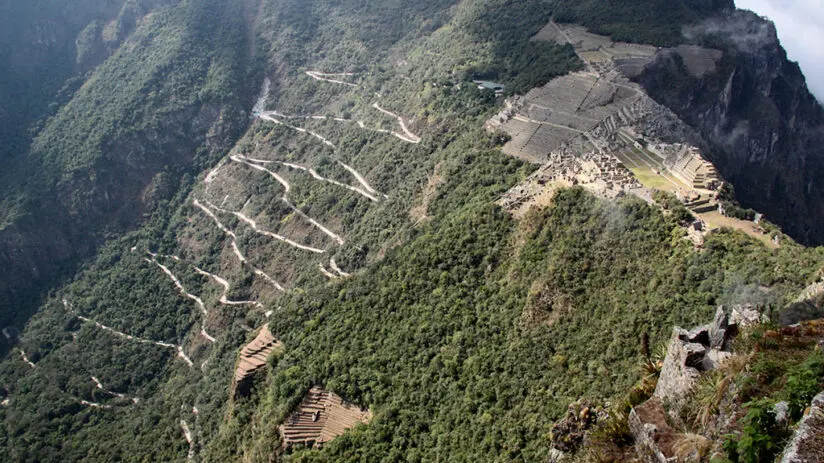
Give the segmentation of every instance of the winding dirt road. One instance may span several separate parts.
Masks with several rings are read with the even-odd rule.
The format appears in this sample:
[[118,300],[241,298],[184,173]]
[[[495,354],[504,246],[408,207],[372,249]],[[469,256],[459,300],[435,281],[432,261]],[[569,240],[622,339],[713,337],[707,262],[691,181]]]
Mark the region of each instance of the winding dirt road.
[[188,365],[192,367],[193,363],[183,350],[182,346],[176,344],[152,340],[141,338],[124,333],[80,315],[77,315],[78,319],[88,324],[93,325],[102,330],[110,333],[118,337],[134,341],[140,343],[153,345],[174,350],[177,352],[177,356],[181,358]]
[[92,381],[93,381],[98,389],[107,394],[116,397],[123,399],[127,399],[131,400],[135,405],[141,400],[136,397],[129,397],[121,393],[119,393],[109,390],[105,389],[99,379],[95,376],[91,376]]
[[201,298],[186,291],[185,287],[181,284],[179,280],[170,269],[157,261],[153,255],[152,259],[143,259],[149,263],[153,263],[161,269],[171,280],[181,295],[190,299],[194,300],[200,309],[204,317],[208,317],[208,312],[204,303]]
[[246,300],[236,301],[230,300],[227,296],[231,287],[230,283],[225,279],[217,275],[213,274],[195,266],[194,268],[196,272],[213,280],[223,287],[223,291],[218,302],[225,305],[255,305],[263,308],[263,305],[256,301]]
[[207,207],[202,204],[195,198],[193,198],[193,204],[207,214],[223,232],[231,238],[231,243],[230,243],[234,253],[242,264],[250,265],[254,273],[262,277],[280,291],[285,291],[284,287],[270,276],[258,268],[250,264],[240,250],[236,243],[237,237],[232,231],[225,227],[216,215]]
[[318,262],[318,267],[321,273],[328,278],[333,280],[338,278],[338,277],[327,270],[322,263]]
[[283,126],[314,137],[333,149],[337,148],[333,143],[321,135],[314,132],[301,127],[294,126],[274,117],[277,112],[271,111],[259,113],[258,117]]
[[23,361],[29,366],[32,368],[36,368],[36,365],[32,362],[29,359],[27,355],[23,349],[22,348],[18,348],[19,351]]
[[305,74],[316,80],[329,82],[352,87],[357,87],[357,85],[352,83],[347,82],[335,79],[333,77],[346,77],[356,75],[353,73],[323,73],[316,71],[306,71]]
[[336,185],[357,193],[365,197],[374,202],[379,202],[378,198],[371,193],[360,188],[351,186],[335,180],[323,177],[317,173],[314,169],[305,167],[297,164],[278,161],[264,161],[267,162],[274,162],[290,168],[307,172],[315,179]]
[[233,215],[245,223],[249,225],[252,230],[259,234],[270,237],[299,249],[315,253],[322,253],[326,252],[325,250],[303,245],[276,233],[260,229],[255,220],[250,218],[241,212],[224,209],[206,200],[207,204],[216,211]]
[[352,275],[351,274],[344,272],[336,263],[334,258],[330,258],[330,267],[341,276],[344,277],[349,277]]
[[377,102],[373,104],[373,108],[377,109],[379,111],[396,119],[404,133],[404,134],[397,132],[393,131],[392,134],[404,141],[411,143],[416,144],[420,143],[421,138],[416,135],[409,130],[406,125],[404,119],[400,116],[379,106]]

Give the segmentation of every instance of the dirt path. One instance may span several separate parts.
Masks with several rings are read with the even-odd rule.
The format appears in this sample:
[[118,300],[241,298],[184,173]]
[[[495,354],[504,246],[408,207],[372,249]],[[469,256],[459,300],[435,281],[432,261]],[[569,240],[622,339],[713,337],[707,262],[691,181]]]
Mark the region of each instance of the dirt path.
[[380,128],[368,127],[364,121],[339,117],[319,115],[286,115],[277,111],[270,111],[267,113],[281,119],[291,119],[314,120],[328,120],[346,123],[356,123],[362,130],[391,135],[394,133],[391,130],[381,129]]
[[344,272],[336,263],[334,258],[330,258],[330,267],[341,276],[344,277],[349,277],[352,275],[351,274]]
[[419,144],[422,139],[410,131],[407,127],[403,118],[396,114],[390,111],[386,110],[379,106],[377,102],[373,104],[373,108],[377,109],[379,111],[396,119],[404,133],[405,134],[401,134],[393,131],[392,134],[404,141],[415,144]]
[[274,123],[297,131],[314,137],[333,149],[336,149],[336,145],[321,135],[309,130],[289,124],[278,119],[274,117],[277,112],[271,111],[259,113],[259,117]]
[[268,231],[260,229],[255,220],[250,218],[241,212],[224,209],[215,205],[207,200],[207,204],[213,209],[224,213],[233,215],[251,227],[253,231],[259,234],[273,238],[296,248],[315,253],[322,253],[326,252],[325,250],[303,245],[281,235]]
[[187,460],[193,460],[195,455],[195,445],[192,433],[186,421],[182,419],[180,421],[180,425],[184,434],[185,439],[189,445],[189,449],[187,455]]
[[27,355],[23,349],[22,348],[18,348],[19,351],[23,361],[29,366],[32,368],[36,368],[36,365],[32,362],[29,359]]
[[[170,278],[180,294],[190,299],[194,300],[200,309],[204,317],[208,317],[208,312],[205,305],[200,297],[194,295],[186,291],[185,287],[181,284],[179,280],[169,268],[158,262],[155,258],[156,254],[150,259],[143,259],[149,263],[153,263],[157,266]],[[153,254],[147,251],[149,255]]]
[[[296,243],[296,242],[280,235],[258,229],[255,221],[238,212],[225,210],[220,208],[207,200],[208,205],[218,211],[232,214],[239,218],[248,224],[257,232],[274,238],[301,249],[317,253],[321,253],[326,251]],[[300,210],[290,202],[285,194],[280,199],[300,216],[308,221],[317,228],[340,244],[345,243],[342,238]],[[267,173],[283,185],[287,194],[290,189],[288,182],[277,174],[263,166],[256,163],[252,159],[240,156],[233,155],[231,159]]]
[[91,376],[92,381],[96,384],[96,388],[107,394],[116,397],[123,399],[127,399],[131,400],[135,405],[141,400],[136,397],[129,397],[121,393],[119,393],[109,390],[105,389],[99,379],[95,376]]
[[231,247],[241,263],[242,264],[250,265],[252,268],[254,273],[262,277],[280,291],[285,291],[284,287],[263,271],[251,265],[240,250],[236,242],[237,237],[232,231],[225,227],[216,215],[207,207],[200,203],[197,199],[193,199],[193,204],[213,219],[216,225],[226,234],[231,238]]
[[265,172],[271,176],[283,186],[286,194],[290,191],[290,185],[284,178],[280,176],[276,173],[270,170],[265,167],[254,162],[250,159],[244,156],[238,155],[231,155],[230,158],[233,161],[241,163],[260,171]]
[[237,301],[229,300],[227,296],[231,287],[230,283],[225,279],[217,275],[213,274],[195,266],[194,268],[197,273],[212,279],[224,288],[220,297],[219,302],[226,305],[255,305],[263,308],[263,305],[257,301],[245,300]]
[[316,80],[339,84],[348,86],[353,87],[357,87],[357,85],[352,83],[347,82],[335,79],[333,77],[344,77],[356,75],[353,73],[323,73],[315,71],[305,71],[306,75]]
[[344,239],[304,213],[287,199],[285,196],[280,199],[288,206],[297,214],[305,219],[325,234],[336,241],[338,244],[342,245],[346,242]]
[[307,172],[314,178],[318,180],[330,183],[334,185],[342,187],[359,194],[374,202],[379,202],[378,198],[371,193],[360,188],[351,186],[335,180],[323,177],[317,173],[314,169],[301,166],[296,164],[278,161],[265,161],[268,162],[274,162],[290,168]]
[[118,337],[134,341],[140,343],[154,345],[174,350],[177,352],[177,356],[179,357],[191,367],[193,366],[193,362],[191,360],[185,353],[180,345],[136,337],[119,331],[95,321],[80,315],[77,315],[78,319],[88,324],[91,324],[102,330],[110,333]]
[[93,408],[106,409],[110,409],[113,407],[109,405],[108,405],[91,402],[81,399],[76,399],[83,405],[88,406]]
[[172,281],[178,290],[180,294],[195,301],[200,308],[203,315],[200,334],[206,339],[212,343],[216,341],[215,338],[208,333],[205,328],[205,324],[208,317],[208,312],[206,307],[201,298],[186,291],[185,287],[180,282],[178,278],[165,266],[156,261],[156,257],[167,257],[177,261],[182,261],[179,257],[174,255],[168,256],[161,256],[148,250],[146,251],[153,259],[143,259],[149,263],[153,263],[161,269]]
[[325,276],[331,280],[337,279],[338,277],[327,270],[322,263],[318,262],[318,267],[321,273]]
[[[373,189],[362,175],[355,169],[339,160],[336,162],[342,167],[352,174],[361,185],[368,191],[373,194],[381,194],[374,189]],[[388,196],[382,194],[383,198],[388,198]]]

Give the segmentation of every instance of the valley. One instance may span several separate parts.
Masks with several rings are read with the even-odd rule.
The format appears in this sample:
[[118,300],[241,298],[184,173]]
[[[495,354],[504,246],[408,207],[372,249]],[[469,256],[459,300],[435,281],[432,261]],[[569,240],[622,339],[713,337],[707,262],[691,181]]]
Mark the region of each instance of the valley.
[[[70,155],[76,147],[53,144],[58,130],[37,142],[58,161],[73,165],[70,175],[58,169],[74,209],[103,216],[120,206],[134,218],[115,227],[95,223],[101,245],[48,291],[26,322],[3,329],[8,355],[0,365],[0,454],[6,461],[547,461],[554,453],[553,428],[570,404],[585,396],[608,404],[638,382],[644,343],[665,344],[674,325],[692,326],[712,316],[718,305],[750,304],[779,313],[807,293],[813,299],[824,261],[824,249],[801,246],[770,223],[727,217],[720,209],[740,207],[714,160],[714,143],[649,93],[637,79],[663,56],[678,55],[693,78],[708,78],[726,68],[720,49],[689,43],[642,45],[579,26],[588,19],[557,23],[553,14],[570,13],[551,1],[425,1],[414,4],[361,2],[227,1],[216,20],[194,0],[159,2],[159,14],[142,18],[113,60],[156,39],[180,39],[179,51],[198,71],[189,78],[159,72],[135,92],[129,108],[158,116],[140,132],[119,118],[102,119],[77,131],[108,139],[88,161]],[[145,169],[125,200],[115,180],[104,188],[97,181],[136,170]],[[92,104],[78,98],[60,110],[57,120],[67,124],[79,104]],[[94,80],[75,97],[100,102],[105,92],[92,94]],[[166,102],[175,110],[148,110],[140,98]],[[232,24],[211,38],[211,20]],[[118,64],[125,83],[132,65]],[[693,20],[712,13],[697,8]],[[121,142],[133,134],[140,143]]]

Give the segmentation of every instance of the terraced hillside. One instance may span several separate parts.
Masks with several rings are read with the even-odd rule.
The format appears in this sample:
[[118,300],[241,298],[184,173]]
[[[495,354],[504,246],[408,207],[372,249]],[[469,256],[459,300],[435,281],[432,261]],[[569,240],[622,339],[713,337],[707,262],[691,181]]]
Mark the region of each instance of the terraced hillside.
[[[645,98],[623,77],[580,58],[570,43],[539,40],[557,3],[534,0],[388,2],[287,0],[208,2],[190,0],[167,6],[137,24],[135,36],[100,66],[39,137],[36,144],[70,170],[55,169],[66,186],[83,174],[89,179],[70,201],[79,213],[108,214],[109,209],[88,198],[107,198],[97,181],[104,176],[114,189],[121,173],[143,168],[133,201],[110,200],[134,213],[132,222],[95,228],[98,239],[69,281],[54,285],[36,308],[22,304],[17,323],[2,330],[9,354],[0,365],[0,457],[9,461],[437,461],[545,460],[551,453],[550,431],[569,403],[584,395],[605,401],[635,382],[641,332],[653,343],[666,339],[673,324],[689,326],[707,318],[717,304],[750,302],[782,309],[819,278],[824,252],[788,241],[776,250],[726,227],[705,235],[702,250],[695,247],[678,217],[655,200],[629,162],[656,159],[662,170],[678,164],[694,143],[688,130],[652,124],[666,110]],[[506,154],[516,142],[486,129],[504,109],[506,100],[472,82],[486,78],[525,95],[506,123],[560,136],[557,156],[537,149],[530,155],[547,162],[576,150],[588,152],[572,172],[619,194],[595,196],[588,189],[539,183],[547,170]],[[129,104],[111,117],[101,96],[121,71]],[[160,40],[173,40],[176,52],[134,69],[125,64]],[[515,209],[499,207],[519,187],[537,184],[541,201]],[[73,121],[85,124],[76,133],[94,151],[52,144]],[[640,147],[634,127],[667,131],[676,139]],[[107,116],[92,122],[82,117],[96,101]],[[576,87],[568,96],[550,92],[560,81]],[[123,142],[133,136],[166,154]],[[164,152],[171,139],[193,141]],[[166,72],[188,64],[196,73]],[[146,82],[126,74],[146,70]],[[79,150],[95,159],[69,156]],[[616,48],[648,51],[628,44]]]

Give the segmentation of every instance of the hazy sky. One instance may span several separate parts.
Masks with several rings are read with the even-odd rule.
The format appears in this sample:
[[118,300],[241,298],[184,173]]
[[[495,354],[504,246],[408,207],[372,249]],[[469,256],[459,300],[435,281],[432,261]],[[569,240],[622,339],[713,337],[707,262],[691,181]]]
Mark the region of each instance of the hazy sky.
[[751,10],[774,21],[776,25],[780,41],[786,50],[790,59],[798,62],[806,77],[808,86],[820,101],[824,101],[824,0],[734,0],[738,8]]

